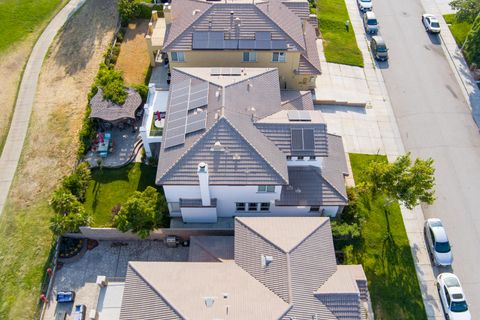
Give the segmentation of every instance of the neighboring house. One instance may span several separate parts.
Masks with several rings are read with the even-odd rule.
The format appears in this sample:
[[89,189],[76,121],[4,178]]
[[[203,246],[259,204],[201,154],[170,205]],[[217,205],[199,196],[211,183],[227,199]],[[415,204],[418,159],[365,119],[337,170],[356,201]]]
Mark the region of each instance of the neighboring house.
[[171,217],[177,217],[188,223],[215,223],[219,217],[266,215],[304,216],[321,215],[335,216],[347,203],[345,180],[348,171],[341,137],[327,133],[327,128],[320,111],[314,111],[311,92],[280,91],[278,80],[278,70],[265,68],[212,68],[177,68],[172,70],[172,79],[159,158],[156,183],[163,187]]
[[[155,27],[163,20],[152,17],[151,33],[147,37],[150,48],[150,58],[160,57],[162,52],[168,53],[170,67],[259,67],[278,68],[281,89],[308,90],[314,89],[316,76],[320,74],[320,63],[316,43],[316,35],[317,19],[315,15],[310,15],[308,0],[282,1],[246,1],[242,0],[220,1],[194,0],[176,0],[164,9],[166,27]],[[155,45],[150,43],[152,39],[159,39]]]
[[235,237],[191,237],[189,262],[129,262],[120,314],[120,320],[153,319],[253,319],[257,320],[284,319],[361,320],[367,318],[369,297],[366,277],[361,265],[337,265],[334,250],[329,219],[324,217],[284,217],[280,218],[244,217],[235,220]]

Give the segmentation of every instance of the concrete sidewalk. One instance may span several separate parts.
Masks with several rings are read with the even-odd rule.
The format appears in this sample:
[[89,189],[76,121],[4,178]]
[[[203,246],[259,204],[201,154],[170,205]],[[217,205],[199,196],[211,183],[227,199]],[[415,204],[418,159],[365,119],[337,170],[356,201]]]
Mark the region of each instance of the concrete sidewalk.
[[442,42],[442,47],[453,71],[466,100],[469,105],[474,120],[480,129],[480,89],[476,84],[460,49],[457,45],[451,32],[441,14],[453,13],[449,5],[445,3],[445,0],[420,0],[425,12],[431,13],[438,17],[442,31],[440,35]]
[[30,116],[32,109],[37,87],[37,82],[44,58],[56,34],[68,19],[77,9],[81,7],[85,0],[71,0],[51,21],[40,36],[35,45],[31,53],[22,78],[8,135],[3,151],[0,158],[0,214],[2,213],[17,167],[23,147],[29,124]]

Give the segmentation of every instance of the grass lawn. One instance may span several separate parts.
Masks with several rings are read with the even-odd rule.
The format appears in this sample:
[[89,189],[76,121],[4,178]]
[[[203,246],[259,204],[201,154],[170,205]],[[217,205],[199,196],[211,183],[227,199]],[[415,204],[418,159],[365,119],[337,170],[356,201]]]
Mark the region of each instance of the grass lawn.
[[472,28],[472,24],[467,22],[457,22],[456,19],[455,14],[447,14],[443,16],[447,24],[449,24],[449,28],[453,35],[458,46],[462,47],[467,35],[471,29]]
[[345,29],[345,21],[350,20],[344,0],[317,0],[317,8],[316,12],[319,22],[320,31],[323,39],[323,43],[326,59],[329,62],[364,67],[363,58],[361,52],[358,47],[356,41],[355,34],[351,25],[349,33]]
[[[366,211],[366,221],[362,230],[362,239],[353,243],[337,243],[335,248],[340,249],[349,244],[353,245],[353,252],[346,255],[346,263],[361,263],[366,273],[374,311],[376,319],[413,319],[417,320],[426,319],[426,315],[410,249],[399,206],[395,204],[390,206],[387,216],[383,210],[381,197],[374,199],[365,195],[359,195],[358,208]],[[377,155],[350,154],[351,165],[356,183],[361,182],[364,178],[363,171],[370,162],[378,157],[383,161],[387,161],[385,156]],[[387,229],[390,229],[391,237],[387,236]]]
[[85,205],[87,212],[91,213],[93,217],[93,226],[100,227],[110,227],[112,224],[112,209],[115,205],[124,203],[134,191],[142,191],[148,186],[155,186],[154,182],[156,174],[156,168],[138,163],[132,163],[125,167],[118,169],[108,169],[104,168],[101,172],[99,169],[92,171],[92,181],[87,191]]
[[24,38],[35,31],[44,22],[51,17],[51,16],[64,1],[60,0],[41,0],[29,1],[7,0],[0,0],[0,52],[2,52],[15,42]]

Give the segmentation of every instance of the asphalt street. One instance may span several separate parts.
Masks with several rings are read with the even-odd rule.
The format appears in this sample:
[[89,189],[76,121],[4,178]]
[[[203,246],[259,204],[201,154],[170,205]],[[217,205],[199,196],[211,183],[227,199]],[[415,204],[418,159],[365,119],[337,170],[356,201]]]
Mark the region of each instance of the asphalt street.
[[454,262],[452,270],[458,275],[463,285],[470,307],[473,319],[480,319],[480,133],[472,118],[470,111],[441,46],[440,37],[426,34],[420,18],[424,12],[420,0],[376,0],[374,10],[380,25],[380,35],[384,38],[389,49],[389,62],[379,63],[391,100],[405,148],[417,157],[426,158],[431,157],[435,160],[437,200],[434,204],[423,208],[426,217],[438,217],[443,220],[453,247]]

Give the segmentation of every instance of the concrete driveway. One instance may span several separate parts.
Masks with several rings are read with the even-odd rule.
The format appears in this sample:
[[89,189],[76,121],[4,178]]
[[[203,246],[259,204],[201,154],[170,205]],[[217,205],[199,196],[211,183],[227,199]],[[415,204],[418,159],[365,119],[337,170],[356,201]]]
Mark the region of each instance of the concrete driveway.
[[480,273],[476,270],[480,264],[480,216],[479,212],[480,204],[480,142],[479,131],[472,118],[470,111],[442,48],[440,39],[425,32],[420,20],[424,10],[419,0],[406,0],[400,1],[387,0],[376,2],[374,9],[380,24],[381,33],[390,49],[390,59],[388,65],[380,65],[393,106],[405,148],[416,156],[424,158],[431,157],[435,160],[437,200],[434,205],[424,207],[425,217],[439,217],[444,221],[453,247],[454,260],[453,270],[461,280],[470,305],[473,319],[480,319]]
[[[87,251],[83,257],[77,261],[69,264],[65,264],[61,269],[57,271],[54,281],[52,294],[49,298],[50,303],[47,308],[44,319],[55,319],[55,314],[60,311],[66,311],[70,320],[75,304],[83,304],[87,305],[87,316],[91,308],[96,306],[99,293],[99,287],[95,284],[97,276],[102,275],[106,276],[111,281],[118,281],[123,282],[127,271],[128,261],[188,261],[188,248],[181,247],[175,248],[168,248],[160,241],[145,241],[125,241],[129,245],[118,247],[112,247],[112,241],[101,241],[97,247],[90,251]],[[55,300],[55,296],[56,292],[64,290],[74,290],[76,294],[75,302],[58,305]]]

